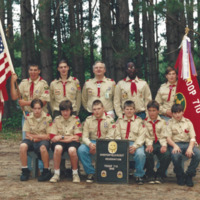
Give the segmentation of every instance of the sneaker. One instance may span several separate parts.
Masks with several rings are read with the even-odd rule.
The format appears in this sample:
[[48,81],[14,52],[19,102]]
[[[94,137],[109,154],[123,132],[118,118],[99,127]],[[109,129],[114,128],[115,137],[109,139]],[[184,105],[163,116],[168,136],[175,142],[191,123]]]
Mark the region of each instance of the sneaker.
[[22,173],[20,177],[20,181],[27,181],[29,179],[30,173],[29,169],[27,168],[22,168]]
[[78,174],[73,174],[73,183],[79,183],[80,182],[80,178]]
[[184,175],[180,175],[182,176],[176,176],[177,178],[177,184],[181,186],[184,186],[185,184],[185,179]]
[[154,184],[155,182],[155,178],[153,177],[148,177],[147,182],[150,184]]
[[38,177],[38,181],[40,182],[45,181],[49,181],[52,175],[51,174],[51,170],[47,169],[44,169],[41,175],[41,176]]
[[158,184],[164,183],[164,181],[163,177],[158,176],[158,177],[155,178],[155,183]]
[[194,186],[194,184],[192,180],[192,176],[188,175],[186,175],[186,177],[185,182],[187,186],[192,187]]
[[139,185],[143,185],[144,183],[144,181],[142,177],[136,177],[136,183]]
[[94,182],[94,175],[92,174],[88,174],[86,182],[90,183]]
[[54,175],[50,180],[51,183],[55,183],[59,181],[60,180],[60,176],[58,174],[54,174]]

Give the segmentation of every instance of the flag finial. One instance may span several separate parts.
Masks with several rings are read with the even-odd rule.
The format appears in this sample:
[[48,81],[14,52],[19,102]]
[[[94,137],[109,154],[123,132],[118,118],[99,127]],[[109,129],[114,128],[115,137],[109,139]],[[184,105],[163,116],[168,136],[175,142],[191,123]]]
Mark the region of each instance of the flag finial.
[[185,29],[185,35],[187,36],[190,30],[187,26]]

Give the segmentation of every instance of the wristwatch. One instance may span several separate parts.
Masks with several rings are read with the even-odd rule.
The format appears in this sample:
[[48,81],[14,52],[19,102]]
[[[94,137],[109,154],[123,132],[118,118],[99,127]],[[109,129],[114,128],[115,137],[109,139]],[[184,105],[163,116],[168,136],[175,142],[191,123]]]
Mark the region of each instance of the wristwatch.
[[62,136],[61,138],[63,141],[64,137],[64,136]]

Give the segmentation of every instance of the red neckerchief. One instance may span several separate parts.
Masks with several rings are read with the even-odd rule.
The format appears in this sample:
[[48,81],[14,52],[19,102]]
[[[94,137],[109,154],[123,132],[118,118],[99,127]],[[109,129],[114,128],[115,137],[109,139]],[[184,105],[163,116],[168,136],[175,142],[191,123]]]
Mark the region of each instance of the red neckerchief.
[[169,92],[167,101],[170,101],[171,94],[173,87],[177,86],[175,85],[170,85],[169,87],[170,91]]
[[156,124],[161,120],[156,120],[155,122],[149,121],[150,124],[151,122],[153,129],[153,131],[155,139],[155,143],[156,143],[158,139],[156,133]]
[[101,85],[100,84],[104,81],[99,81],[95,82],[97,83],[97,96],[100,97],[100,89]]

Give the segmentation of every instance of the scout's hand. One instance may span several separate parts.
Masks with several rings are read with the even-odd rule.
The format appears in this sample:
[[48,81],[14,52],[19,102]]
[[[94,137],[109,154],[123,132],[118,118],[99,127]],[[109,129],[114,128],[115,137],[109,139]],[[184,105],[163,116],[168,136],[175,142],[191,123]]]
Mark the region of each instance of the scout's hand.
[[175,146],[172,151],[173,154],[180,153],[181,153],[181,150],[178,145],[175,145]]
[[72,141],[79,142],[79,136],[75,135],[73,136],[72,137]]
[[60,139],[61,141],[61,136],[59,135],[55,136],[51,139],[52,143],[53,141],[54,143],[59,141]]
[[149,153],[152,153],[153,149],[153,146],[152,145],[148,145],[145,151]]
[[129,152],[130,154],[134,154],[136,150],[137,149],[133,146],[130,146],[129,148]]
[[167,147],[166,146],[162,146],[160,149],[161,154],[162,153],[165,153],[167,151]]
[[191,158],[194,154],[193,150],[190,148],[188,148],[185,154],[188,158]]
[[16,74],[14,72],[11,77],[11,82],[15,83],[16,82],[18,78]]
[[96,145],[92,143],[89,144],[90,152],[90,153],[94,155],[96,152]]

